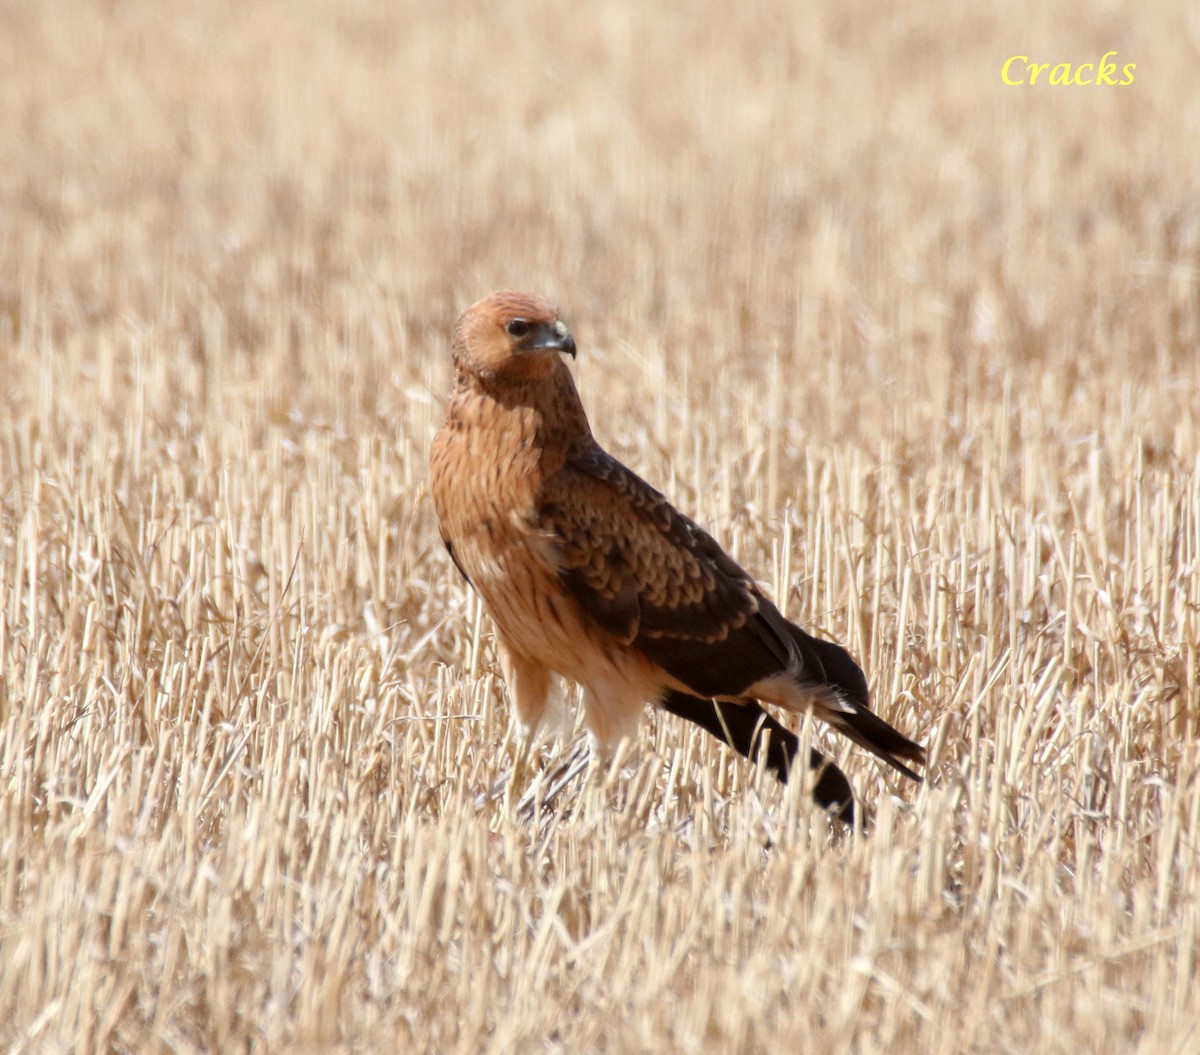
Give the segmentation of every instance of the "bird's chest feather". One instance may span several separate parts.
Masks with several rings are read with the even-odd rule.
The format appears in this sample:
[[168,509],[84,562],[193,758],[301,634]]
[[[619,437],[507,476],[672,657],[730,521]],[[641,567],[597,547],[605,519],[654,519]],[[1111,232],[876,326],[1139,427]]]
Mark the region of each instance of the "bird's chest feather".
[[473,399],[452,406],[445,425],[435,441],[431,459],[431,489],[441,530],[474,585],[490,602],[494,584],[507,586],[540,570],[550,575],[556,568],[557,558],[552,540],[538,527],[543,488],[547,476],[562,464],[548,448],[541,434],[541,417],[533,407],[502,405],[487,399]]

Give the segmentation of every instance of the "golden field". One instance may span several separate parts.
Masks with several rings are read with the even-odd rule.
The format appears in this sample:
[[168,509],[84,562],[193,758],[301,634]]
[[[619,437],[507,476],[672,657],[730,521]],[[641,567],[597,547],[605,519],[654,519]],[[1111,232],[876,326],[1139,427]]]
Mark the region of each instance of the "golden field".
[[[643,5],[115,2],[0,4],[0,1050],[15,1052],[1200,1052],[1200,92],[1200,16],[1188,0],[1166,0],[1147,18],[1130,4],[945,4],[905,11],[883,2]],[[427,452],[449,383],[449,329],[464,306],[503,285],[555,296],[581,345],[575,373],[599,440],[714,532],[796,620],[849,646],[866,668],[879,712],[931,750],[926,784],[900,783],[861,753],[828,741],[876,818],[869,836],[842,831],[811,807],[802,779],[784,787],[689,725],[656,715],[600,781],[574,783],[536,817],[489,793],[516,750],[487,623],[441,548],[424,488]],[[1003,86],[1009,56],[1078,66],[1115,49],[1137,72],[1129,87]],[[549,770],[579,737],[569,712],[538,763]]]

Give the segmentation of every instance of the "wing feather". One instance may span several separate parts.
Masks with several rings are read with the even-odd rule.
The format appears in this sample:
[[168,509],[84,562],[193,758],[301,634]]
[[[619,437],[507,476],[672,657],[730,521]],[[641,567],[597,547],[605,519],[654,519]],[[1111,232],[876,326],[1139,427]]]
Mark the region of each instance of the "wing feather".
[[586,615],[624,644],[631,644],[692,691],[704,696],[734,696],[761,679],[798,666],[799,655],[785,621],[748,576],[702,528],[675,510],[665,497],[598,447],[569,461],[545,483],[539,526],[558,545],[560,582]]

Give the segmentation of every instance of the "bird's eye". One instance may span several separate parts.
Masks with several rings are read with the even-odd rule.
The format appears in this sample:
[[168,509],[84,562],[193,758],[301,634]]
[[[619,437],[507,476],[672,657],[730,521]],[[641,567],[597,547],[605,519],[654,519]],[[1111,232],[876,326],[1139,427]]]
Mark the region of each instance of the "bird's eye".
[[531,329],[531,325],[528,320],[520,318],[515,318],[510,321],[506,327],[508,333],[513,337],[517,339],[521,339],[528,335]]

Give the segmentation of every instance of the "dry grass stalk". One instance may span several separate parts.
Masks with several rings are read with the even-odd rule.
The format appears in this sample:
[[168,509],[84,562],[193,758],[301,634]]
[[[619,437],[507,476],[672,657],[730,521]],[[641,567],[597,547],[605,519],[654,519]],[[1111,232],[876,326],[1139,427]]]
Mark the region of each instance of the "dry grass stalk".
[[[161,1050],[715,1051],[1182,1051],[1200,1044],[1200,697],[1200,230],[1194,166],[1200,116],[1185,37],[1071,4],[1022,22],[1001,3],[898,16],[878,3],[849,14],[763,3],[653,15],[621,2],[590,13],[541,4],[478,18],[339,3],[312,10],[270,3],[252,8],[49,4],[11,7],[1,37],[0,324],[0,1048],[21,1052]],[[714,529],[802,623],[843,639],[865,663],[881,711],[932,748],[931,781],[906,799],[856,754],[844,763],[878,819],[871,839],[837,838],[798,785],[783,789],[677,722],[658,717],[601,793],[574,786],[536,823],[481,797],[513,749],[485,623],[435,543],[423,464],[447,383],[447,326],[465,303],[503,283],[557,294],[581,343],[580,385],[604,442]],[[1117,47],[1139,63],[1135,87],[1111,92],[1004,90],[996,71],[1009,53],[1057,55],[1064,39],[1090,54]]]

